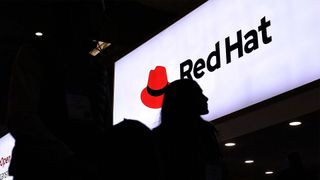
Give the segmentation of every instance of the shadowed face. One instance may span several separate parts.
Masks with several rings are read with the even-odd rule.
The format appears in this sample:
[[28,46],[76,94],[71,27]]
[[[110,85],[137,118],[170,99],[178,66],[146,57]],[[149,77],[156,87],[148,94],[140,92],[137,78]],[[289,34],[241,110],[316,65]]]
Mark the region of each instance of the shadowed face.
[[195,86],[193,92],[192,91],[192,96],[190,98],[190,106],[197,115],[203,115],[208,113],[208,103],[207,105],[208,98],[204,95],[202,90],[198,84],[197,86]]
[[197,83],[197,82],[192,80],[186,79],[181,79],[176,81],[175,81],[170,84],[166,92],[164,102],[162,109],[163,113],[171,112],[169,113],[177,116],[181,115],[182,116],[198,116],[206,114],[209,112],[207,103],[208,99],[203,93],[202,89],[201,88]]

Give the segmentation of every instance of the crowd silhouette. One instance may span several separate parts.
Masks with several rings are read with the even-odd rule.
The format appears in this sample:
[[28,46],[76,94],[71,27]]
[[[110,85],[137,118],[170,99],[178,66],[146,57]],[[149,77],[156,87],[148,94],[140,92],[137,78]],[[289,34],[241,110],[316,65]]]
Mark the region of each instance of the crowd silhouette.
[[161,114],[161,123],[157,128],[150,129],[138,120],[126,119],[107,130],[96,139],[97,145],[89,148],[77,146],[85,141],[80,134],[71,136],[70,133],[75,133],[80,131],[67,120],[65,109],[65,100],[63,94],[63,89],[59,68],[49,60],[43,61],[40,51],[35,47],[27,44],[21,48],[13,65],[10,86],[8,114],[8,127],[16,142],[12,155],[12,159],[8,173],[16,180],[29,179],[61,179],[78,179],[114,179],[118,180],[131,179],[138,179],[171,180],[175,179],[196,180],[223,180],[223,172],[221,155],[216,137],[216,130],[212,124],[203,120],[200,116],[208,113],[207,98],[200,87],[195,81],[188,79],[181,79],[170,83],[166,89]]

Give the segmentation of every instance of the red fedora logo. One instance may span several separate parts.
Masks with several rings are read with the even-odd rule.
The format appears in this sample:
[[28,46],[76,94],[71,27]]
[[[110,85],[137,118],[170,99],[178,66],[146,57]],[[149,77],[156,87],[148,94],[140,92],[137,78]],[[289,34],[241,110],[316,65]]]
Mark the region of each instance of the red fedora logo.
[[141,100],[147,107],[156,109],[161,107],[162,105],[164,94],[166,88],[169,83],[168,82],[167,75],[165,67],[161,66],[156,66],[155,70],[150,70],[149,74],[147,87],[144,88],[141,93]]

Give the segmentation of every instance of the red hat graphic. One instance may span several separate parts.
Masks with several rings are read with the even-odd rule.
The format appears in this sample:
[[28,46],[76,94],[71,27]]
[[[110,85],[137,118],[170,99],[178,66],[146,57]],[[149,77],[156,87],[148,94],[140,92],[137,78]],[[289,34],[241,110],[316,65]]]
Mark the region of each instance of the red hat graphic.
[[169,83],[168,82],[167,75],[165,67],[161,66],[156,66],[155,70],[150,70],[149,74],[147,87],[142,90],[141,95],[141,99],[144,105],[148,106],[146,107],[157,109],[155,108],[160,108],[162,105],[164,94],[166,88]]

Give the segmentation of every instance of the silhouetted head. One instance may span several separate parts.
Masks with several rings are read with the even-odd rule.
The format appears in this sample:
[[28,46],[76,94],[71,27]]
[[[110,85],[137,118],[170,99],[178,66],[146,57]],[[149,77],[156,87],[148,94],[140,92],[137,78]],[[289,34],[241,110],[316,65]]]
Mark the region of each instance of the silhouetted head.
[[115,145],[120,148],[119,150],[123,151],[124,154],[129,148],[130,149],[132,153],[133,150],[141,151],[141,150],[137,148],[142,148],[142,146],[146,146],[150,142],[151,130],[146,126],[144,124],[137,120],[129,119],[124,119],[124,120],[114,126],[113,127],[111,131]]
[[148,179],[152,179],[153,172],[154,166],[154,153],[151,130],[146,126],[142,123],[136,120],[130,119],[124,119],[123,121],[117,124],[111,129],[111,133],[108,141],[107,152],[103,152],[109,157],[106,161],[108,169],[110,174],[106,175],[111,178],[117,177],[118,180],[129,179],[138,179],[143,180]]
[[300,152],[292,152],[288,154],[288,165],[290,168],[297,169],[302,169],[303,167],[300,154],[298,153]]
[[166,123],[167,120],[170,119],[170,121],[177,121],[183,117],[193,118],[196,117],[200,117],[200,115],[208,114],[208,108],[207,103],[208,99],[202,92],[201,88],[196,81],[189,79],[179,79],[169,84],[166,90],[162,107],[161,115],[162,119],[162,123]]

